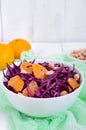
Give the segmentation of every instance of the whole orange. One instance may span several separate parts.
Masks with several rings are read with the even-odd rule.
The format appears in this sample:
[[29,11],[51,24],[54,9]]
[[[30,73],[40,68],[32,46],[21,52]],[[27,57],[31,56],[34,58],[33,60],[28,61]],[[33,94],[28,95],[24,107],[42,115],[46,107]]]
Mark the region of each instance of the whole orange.
[[4,69],[8,66],[5,64],[9,63],[7,64],[12,64],[13,60],[14,62],[14,57],[15,57],[13,49],[8,45],[6,44],[0,43],[0,70]]
[[23,51],[27,51],[31,49],[31,46],[29,42],[23,39],[15,39],[13,40],[8,43],[13,49],[15,54],[15,58],[20,58],[20,56]]

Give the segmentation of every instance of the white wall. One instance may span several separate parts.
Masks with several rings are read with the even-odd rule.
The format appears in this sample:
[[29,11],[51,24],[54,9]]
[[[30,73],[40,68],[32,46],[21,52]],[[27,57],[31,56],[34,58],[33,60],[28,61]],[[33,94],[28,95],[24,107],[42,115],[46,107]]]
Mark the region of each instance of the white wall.
[[65,29],[66,32],[65,37],[65,41],[84,41],[82,42],[86,41],[86,0],[66,0],[66,7],[65,14],[66,12],[65,24],[66,28]]
[[23,38],[32,40],[32,25],[33,27],[32,22],[32,1],[30,0],[1,0],[1,7],[2,15],[3,31],[3,41],[8,41],[14,38],[21,37]]
[[[0,19],[0,40],[7,41],[8,41],[14,38],[21,37],[26,39],[30,41],[38,42],[61,42],[80,41],[85,42],[86,40],[86,0],[0,0],[1,2],[0,14],[2,15],[2,19]],[[3,37],[2,35],[2,31],[3,33]],[[2,25],[1,23],[2,20]]]

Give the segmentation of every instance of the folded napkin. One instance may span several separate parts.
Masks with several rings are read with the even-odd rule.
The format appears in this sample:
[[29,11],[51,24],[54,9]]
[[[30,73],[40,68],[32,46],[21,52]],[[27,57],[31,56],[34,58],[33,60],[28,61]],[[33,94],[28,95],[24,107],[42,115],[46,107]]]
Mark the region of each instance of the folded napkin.
[[[0,86],[0,110],[5,112],[6,115],[8,119],[8,130],[86,130],[86,83],[85,81],[81,92],[79,96],[75,102],[69,109],[64,112],[58,114],[54,116],[43,118],[38,118],[24,115],[24,114],[14,109],[9,102],[6,97],[2,89],[1,83]],[[82,72],[84,76],[84,80],[86,77],[86,71],[85,73],[86,68],[86,64],[81,62],[75,61],[72,60],[68,58],[66,54],[58,55],[59,54],[50,56],[47,57],[42,57],[42,59],[44,58],[45,60],[48,59],[57,61],[66,62],[72,64],[76,64],[76,67],[80,69]],[[24,52],[21,56],[21,60],[33,60],[34,58],[37,59],[41,59],[41,57],[38,56],[33,53],[33,51],[28,51],[30,52]]]

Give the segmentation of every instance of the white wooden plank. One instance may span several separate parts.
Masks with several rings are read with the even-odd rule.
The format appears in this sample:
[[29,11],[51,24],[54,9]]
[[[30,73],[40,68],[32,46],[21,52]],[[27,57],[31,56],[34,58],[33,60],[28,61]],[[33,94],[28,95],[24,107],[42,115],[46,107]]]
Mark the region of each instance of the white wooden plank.
[[32,0],[12,0],[14,1],[10,0],[1,0],[2,12],[3,28],[3,36],[4,34],[3,39],[4,41],[8,41],[15,38],[24,38],[30,41],[32,40]]
[[64,0],[34,0],[34,5],[33,20],[33,41],[63,41],[64,39]]
[[65,52],[73,50],[82,49],[86,49],[86,43],[84,42],[63,42],[62,45],[63,52]]
[[82,41],[86,41],[86,0],[66,0],[66,4],[65,6],[66,10],[65,14],[66,12],[66,17],[65,21],[66,19],[65,26],[65,41],[80,41],[78,42]]
[[43,56],[44,57],[52,55],[57,55],[61,53],[62,52],[61,45],[59,42],[32,42],[31,44],[34,52],[39,56]]

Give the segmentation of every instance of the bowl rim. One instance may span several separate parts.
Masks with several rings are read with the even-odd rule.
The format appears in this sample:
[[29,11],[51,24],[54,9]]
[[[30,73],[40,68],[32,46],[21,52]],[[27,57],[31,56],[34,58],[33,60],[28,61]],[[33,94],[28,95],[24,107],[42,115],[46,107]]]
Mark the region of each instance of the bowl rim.
[[[56,97],[44,98],[33,97],[23,96],[25,95],[15,93],[7,88],[3,83],[4,78],[3,73],[2,71],[1,76],[1,82],[3,89],[4,89],[12,94],[13,94],[22,98],[34,100],[47,100],[51,99],[51,100],[56,99],[60,98],[58,99],[65,97],[69,97],[67,96],[74,94],[72,93],[76,93],[79,89],[81,89],[84,83],[84,77],[81,71],[76,67],[75,66],[76,71],[79,72],[80,76],[81,74],[81,81],[80,85],[77,89],[70,93],[69,93],[66,95]],[[71,67],[73,66],[69,64],[69,63],[61,61],[63,62],[54,61],[56,62],[52,61],[54,60],[49,60],[51,63],[53,62],[56,63],[61,63],[62,65],[62,63]],[[17,62],[14,63],[17,63],[17,66],[20,62],[21,64],[21,60]],[[7,69],[7,68],[3,71],[6,73]],[[48,59],[47,61],[44,62],[48,62]],[[41,60],[44,61],[44,60],[45,59]],[[30,61],[31,61],[31,60],[27,60]],[[11,66],[13,65],[12,63]],[[34,60],[32,60],[32,61],[33,61]],[[37,60],[37,62],[38,62],[38,61]]]

